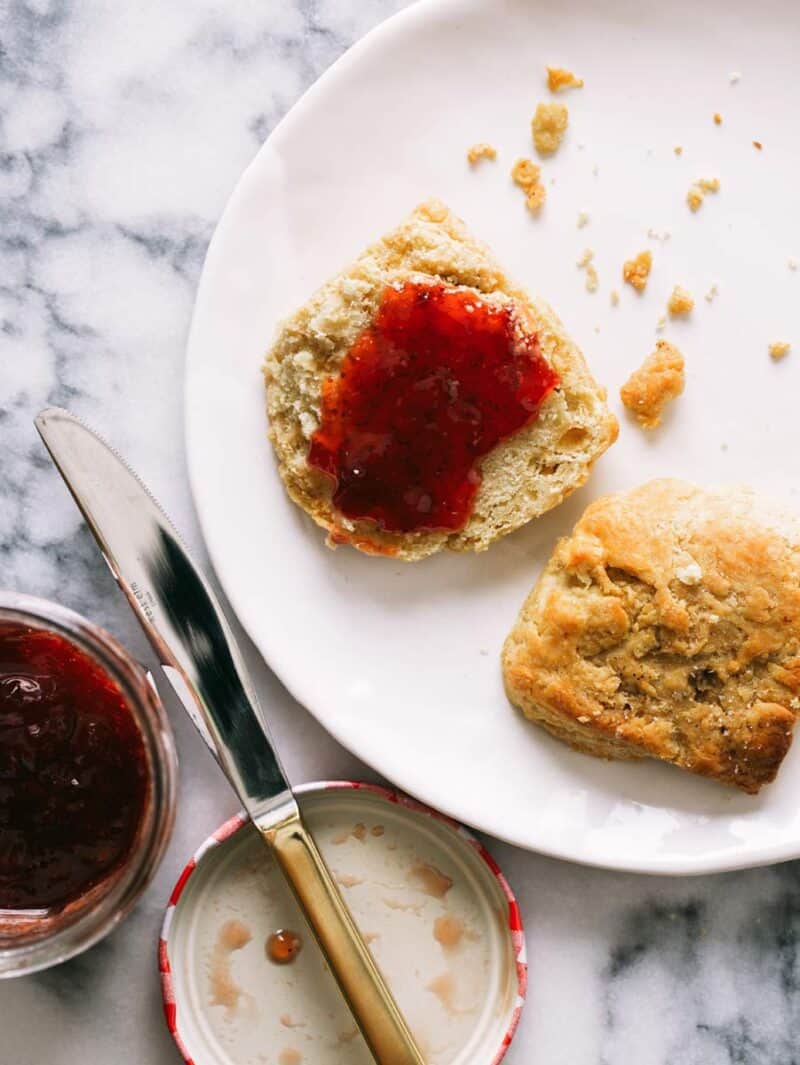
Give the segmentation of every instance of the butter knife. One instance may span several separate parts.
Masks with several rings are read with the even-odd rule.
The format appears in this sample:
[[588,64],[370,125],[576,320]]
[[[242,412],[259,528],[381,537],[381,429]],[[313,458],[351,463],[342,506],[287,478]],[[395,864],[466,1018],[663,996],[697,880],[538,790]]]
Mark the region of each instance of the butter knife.
[[166,677],[233,786],[257,830],[270,847],[308,921],[375,1060],[381,1065],[424,1065],[424,1061],[397,1006],[353,920],[312,837],[305,824],[265,724],[242,657],[216,596],[189,556],[169,520],[141,481],[105,442],[67,410],[50,407],[34,419],[39,434],[80,509],[111,570],[157,654]]

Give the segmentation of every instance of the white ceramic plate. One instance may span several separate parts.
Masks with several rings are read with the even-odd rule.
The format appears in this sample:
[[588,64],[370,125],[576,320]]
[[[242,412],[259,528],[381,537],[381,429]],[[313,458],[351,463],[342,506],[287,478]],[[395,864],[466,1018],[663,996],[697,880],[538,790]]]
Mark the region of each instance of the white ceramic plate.
[[[378,28],[335,65],[282,121],[242,179],[217,230],[204,271],[188,349],[187,415],[191,480],[215,570],[243,624],[279,677],[340,741],[407,791],[470,824],[524,847],[593,864],[650,872],[691,873],[757,864],[800,855],[800,744],[789,754],[778,781],[753,799],[652,762],[613,765],[576,754],[520,719],[504,698],[498,661],[502,641],[557,536],[566,532],[592,497],[663,474],[707,483],[742,480],[796,503],[800,372],[800,273],[789,269],[790,256],[800,257],[800,213],[797,208],[800,10],[792,0],[670,0],[443,0],[418,4]],[[421,199],[439,194],[494,250],[511,275],[554,303],[617,407],[618,386],[652,347],[669,290],[679,282],[696,296],[692,320],[666,328],[687,356],[687,388],[660,431],[648,436],[623,418],[621,436],[584,489],[550,515],[476,556],[442,556],[409,566],[323,547],[323,534],[285,497],[268,444],[259,367],[277,321]],[[544,64],[565,64],[585,77],[586,87],[560,97],[570,106],[570,133],[544,170],[550,197],[540,220],[530,216],[507,174],[516,156],[531,154],[529,123],[535,103],[545,98]],[[643,298],[620,282],[621,262],[646,246],[654,249],[654,270]],[[691,181],[719,175],[723,190],[692,215],[684,202]],[[589,295],[575,261],[586,246],[595,248],[601,290]],[[464,153],[478,139],[496,144],[500,158],[470,171]],[[795,341],[797,353],[774,365],[766,346],[777,337]],[[648,229],[671,232],[668,241],[648,238]],[[720,292],[711,304],[702,297],[716,281]],[[589,211],[589,225],[576,228],[578,210]],[[622,293],[617,309],[609,303],[612,286]]]

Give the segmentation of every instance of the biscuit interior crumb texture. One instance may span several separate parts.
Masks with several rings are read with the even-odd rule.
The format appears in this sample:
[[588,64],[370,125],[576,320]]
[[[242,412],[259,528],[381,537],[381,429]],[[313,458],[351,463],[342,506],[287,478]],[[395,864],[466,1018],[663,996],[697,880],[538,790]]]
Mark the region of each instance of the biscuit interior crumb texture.
[[769,345],[769,353],[772,358],[777,361],[788,355],[791,349],[791,345],[787,342],[783,341],[775,341]]
[[534,213],[538,213],[546,199],[546,189],[540,179],[541,168],[531,160],[526,158],[519,158],[511,169],[511,176],[514,182],[524,191],[526,198],[526,206]]
[[[277,456],[279,471],[290,497],[329,532],[329,544],[347,542],[366,552],[415,561],[445,548],[461,551],[486,549],[492,542],[557,505],[587,480],[593,463],[617,437],[617,422],[606,406],[606,394],[589,373],[581,354],[550,307],[514,285],[504,274],[490,250],[471,236],[463,222],[438,200],[422,203],[396,228],[365,250],[353,264],[318,290],[297,312],[282,323],[264,364],[270,436]],[[468,521],[460,531],[427,530],[396,534],[378,528],[374,522],[346,520],[333,509],[333,480],[307,462],[310,441],[319,421],[323,383],[336,375],[351,346],[372,323],[388,285],[443,284],[476,293],[475,297],[498,307],[513,307],[521,329],[536,335],[541,353],[560,376],[560,384],[543,402],[536,419],[491,451],[480,463],[481,480]]]
[[707,491],[677,480],[659,480],[590,504],[570,536],[560,541],[504,645],[502,664],[508,697],[526,716],[578,750],[605,758],[655,757],[752,793],[774,778],[789,747],[800,699],[800,532],[797,518],[742,487]]
[[489,144],[484,142],[479,142],[470,147],[467,153],[468,160],[471,165],[475,165],[479,160],[483,159],[494,160],[497,156],[497,152],[495,148]]
[[568,126],[568,108],[563,103],[540,103],[537,107],[532,120],[532,132],[534,145],[539,155],[550,155],[558,149]]
[[680,146],[675,146],[673,150],[675,155],[679,156],[682,154],[683,150],[682,146],[678,145]]
[[635,289],[640,292],[645,289],[652,265],[652,253],[648,250],[644,250],[633,258],[624,262],[623,267],[623,279]]
[[681,394],[684,388],[684,360],[680,352],[667,341],[659,340],[654,351],[630,377],[620,390],[621,400],[643,428],[653,428],[660,424],[664,410],[669,402]]
[[547,78],[548,88],[553,92],[568,88],[579,88],[583,87],[584,83],[583,79],[579,78],[571,71],[564,68],[547,66]]
[[680,286],[676,285],[673,290],[669,298],[667,306],[670,315],[674,317],[679,316],[686,316],[690,314],[694,306],[694,301],[692,297],[685,289]]

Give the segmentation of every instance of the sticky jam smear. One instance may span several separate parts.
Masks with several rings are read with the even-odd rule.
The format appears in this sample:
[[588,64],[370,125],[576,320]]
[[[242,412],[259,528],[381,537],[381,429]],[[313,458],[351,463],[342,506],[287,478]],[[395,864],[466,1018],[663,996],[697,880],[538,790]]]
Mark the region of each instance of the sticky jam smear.
[[340,373],[324,382],[320,425],[312,438],[308,461],[334,480],[333,504],[347,518],[374,521],[381,530],[404,533],[422,530],[459,531],[468,521],[481,479],[479,461],[500,443],[531,423],[560,379],[540,353],[537,337],[522,329],[514,306],[490,306],[474,292],[438,284],[409,283],[386,289],[373,324],[358,338],[342,362]]
[[277,965],[285,965],[293,962],[302,948],[302,941],[299,935],[290,929],[279,929],[268,936],[265,948],[268,959]]
[[129,854],[145,805],[149,774],[143,743],[137,726],[119,687],[92,659],[60,635],[11,624],[0,625],[0,909],[56,909],[89,889],[121,864]]

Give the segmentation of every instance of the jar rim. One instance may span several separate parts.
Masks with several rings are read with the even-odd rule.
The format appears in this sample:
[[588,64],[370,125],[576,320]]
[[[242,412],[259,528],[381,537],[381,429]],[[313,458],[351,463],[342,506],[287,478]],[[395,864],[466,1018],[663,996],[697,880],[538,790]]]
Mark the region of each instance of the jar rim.
[[128,914],[152,878],[162,858],[174,824],[177,788],[177,754],[172,730],[151,674],[109,632],[71,609],[54,602],[22,593],[0,591],[0,622],[9,621],[58,634],[89,656],[119,687],[141,735],[149,772],[148,799],[131,849],[117,872],[83,896],[93,903],[56,922],[54,930],[20,935],[18,943],[0,939],[0,978],[28,974],[58,964],[89,948],[115,928]]

